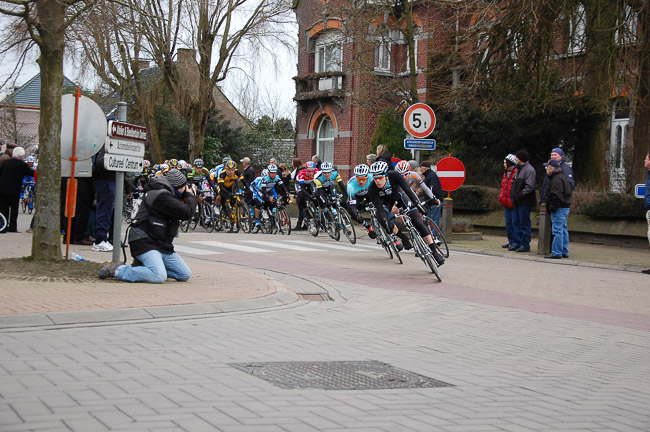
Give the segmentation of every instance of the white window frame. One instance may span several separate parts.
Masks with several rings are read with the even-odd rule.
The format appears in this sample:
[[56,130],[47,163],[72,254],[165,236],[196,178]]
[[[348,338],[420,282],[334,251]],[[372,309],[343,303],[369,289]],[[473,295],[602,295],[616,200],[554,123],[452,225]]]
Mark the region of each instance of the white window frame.
[[[316,138],[316,153],[320,156],[322,161],[335,162],[333,161],[334,153],[334,136],[335,132],[332,120],[329,116],[324,116],[319,125]],[[327,130],[329,136],[322,136],[327,123],[329,123],[329,130]],[[331,149],[331,155],[329,154]]]
[[579,3],[569,21],[569,41],[568,54],[579,54],[583,53],[586,47],[586,11],[583,4]]
[[315,73],[337,71],[342,71],[343,53],[343,37],[339,31],[329,31],[317,39],[315,45]]
[[[414,26],[414,42],[415,64],[415,73],[419,72],[418,61],[419,60],[418,53],[419,44],[420,36],[420,30],[418,26]],[[410,66],[410,53],[407,46],[406,57],[406,66],[405,70],[409,73],[412,72],[409,70]]]
[[391,72],[391,52],[393,44],[389,30],[381,33],[375,42],[374,59],[374,69],[376,72],[389,73]]
[[[638,13],[630,5],[626,5],[622,19],[620,16],[617,22],[617,27],[615,33],[615,39],[619,45],[632,45],[636,44],[638,36]],[[623,30],[622,35],[620,30]]]

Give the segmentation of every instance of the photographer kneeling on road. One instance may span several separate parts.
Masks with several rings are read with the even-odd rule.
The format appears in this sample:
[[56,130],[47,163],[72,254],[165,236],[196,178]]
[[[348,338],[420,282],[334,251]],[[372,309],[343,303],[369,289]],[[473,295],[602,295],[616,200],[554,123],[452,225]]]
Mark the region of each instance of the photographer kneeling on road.
[[188,281],[192,273],[188,266],[174,250],[172,242],[178,232],[180,220],[188,220],[194,214],[197,204],[194,186],[189,187],[185,176],[178,170],[173,169],[162,176],[152,178],[145,184],[145,193],[129,231],[128,240],[135,265],[130,266],[123,263],[114,263],[102,268],[99,274],[100,279],[114,277],[123,281],[136,282],[163,283],[169,277],[181,281]]

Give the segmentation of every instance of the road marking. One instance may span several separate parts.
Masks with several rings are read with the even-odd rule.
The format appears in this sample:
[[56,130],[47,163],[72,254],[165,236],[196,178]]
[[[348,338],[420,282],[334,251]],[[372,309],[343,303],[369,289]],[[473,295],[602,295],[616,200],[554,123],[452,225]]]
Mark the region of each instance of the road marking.
[[[288,249],[296,251],[303,251],[307,252],[312,251],[323,252],[323,249],[317,249],[305,247],[294,245],[289,245],[276,242],[253,240],[243,240],[243,242],[254,244],[257,244],[262,246],[275,247],[283,249]],[[312,246],[313,244],[306,242],[302,242]]]
[[180,252],[195,255],[207,255],[222,254],[222,252],[212,251],[207,250],[203,249],[199,249],[185,246],[178,245],[174,245],[174,248],[175,252]]
[[373,244],[364,244],[357,242],[356,246],[364,248],[372,249],[374,250],[381,249],[383,248],[379,245],[375,243]]
[[[318,243],[316,247],[320,247],[332,249],[352,251],[361,251],[356,247],[334,244],[330,244]],[[307,245],[311,246],[315,244],[312,242],[297,240],[286,240],[287,242]],[[365,248],[360,250],[366,252]]]
[[245,252],[255,253],[274,252],[271,250],[241,245],[233,243],[228,243],[212,241],[196,241],[191,243],[193,243],[222,248]]

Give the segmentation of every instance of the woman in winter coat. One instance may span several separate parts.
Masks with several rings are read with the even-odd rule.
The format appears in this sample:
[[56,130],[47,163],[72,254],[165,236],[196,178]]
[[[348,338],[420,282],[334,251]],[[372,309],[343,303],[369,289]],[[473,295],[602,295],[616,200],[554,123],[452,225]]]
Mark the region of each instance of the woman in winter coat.
[[509,248],[518,245],[517,236],[516,238],[517,232],[515,228],[515,212],[510,193],[514,177],[517,169],[517,165],[515,157],[513,154],[508,154],[504,160],[504,164],[503,165],[505,170],[501,184],[501,188],[499,196],[499,200],[505,211],[505,223],[508,242],[507,244],[502,245],[502,248]]

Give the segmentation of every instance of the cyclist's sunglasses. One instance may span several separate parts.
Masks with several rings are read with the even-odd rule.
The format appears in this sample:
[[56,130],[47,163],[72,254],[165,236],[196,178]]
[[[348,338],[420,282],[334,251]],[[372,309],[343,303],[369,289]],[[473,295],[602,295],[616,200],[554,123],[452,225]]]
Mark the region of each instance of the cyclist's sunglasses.
[[373,181],[374,180],[382,179],[386,177],[385,175],[374,175],[373,177]]
[[360,180],[367,180],[368,178],[368,176],[358,176],[357,174],[356,178]]

